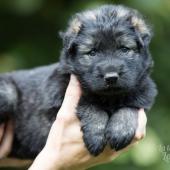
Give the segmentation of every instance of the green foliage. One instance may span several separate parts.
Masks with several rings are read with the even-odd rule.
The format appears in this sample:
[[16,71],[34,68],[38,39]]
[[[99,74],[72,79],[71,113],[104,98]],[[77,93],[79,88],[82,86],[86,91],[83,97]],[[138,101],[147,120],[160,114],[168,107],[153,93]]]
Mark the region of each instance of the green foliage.
[[155,105],[151,112],[148,115],[148,127],[146,139],[137,146],[113,161],[112,163],[91,168],[91,170],[100,170],[105,169],[109,170],[113,169],[120,170],[126,169],[127,170],[168,170],[170,167],[170,155],[168,160],[164,160],[165,154],[170,154],[170,151],[164,150],[164,153],[160,148],[160,146],[166,146],[170,145],[170,138],[169,134],[170,124],[170,90],[169,86],[170,82],[169,73],[170,75],[170,39],[170,0],[95,0],[91,1],[61,0],[1,0],[0,3],[0,72],[10,71],[17,69],[34,67],[40,65],[45,65],[51,63],[56,62],[60,54],[60,50],[62,46],[62,42],[58,35],[58,31],[65,29],[68,20],[71,15],[76,12],[90,7],[94,7],[99,5],[108,3],[117,4],[123,4],[137,9],[143,13],[148,21],[153,26],[154,36],[150,49],[155,62],[155,66],[153,76],[158,86],[159,94]]

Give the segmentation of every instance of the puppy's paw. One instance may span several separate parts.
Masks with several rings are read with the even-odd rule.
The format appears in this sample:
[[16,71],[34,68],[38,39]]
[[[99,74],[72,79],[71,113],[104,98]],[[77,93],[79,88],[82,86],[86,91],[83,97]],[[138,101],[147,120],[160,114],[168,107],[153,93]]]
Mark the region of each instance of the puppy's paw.
[[103,133],[103,135],[94,135],[86,133],[84,133],[83,137],[85,145],[86,145],[86,147],[90,153],[91,155],[96,156],[97,156],[101,153],[102,153],[106,145],[106,141]]
[[110,119],[105,132],[106,138],[112,149],[116,150],[117,151],[124,148],[128,145],[130,144],[133,139],[134,138],[137,127],[138,115],[138,111],[137,109],[129,108],[122,108],[112,115]]
[[85,145],[87,149],[90,153],[91,155],[96,156],[103,152],[104,149],[106,145],[105,131],[108,121],[109,118],[107,112],[106,112],[100,108],[94,105],[91,104],[93,103],[88,103],[86,102],[90,99],[81,98],[77,110],[77,115],[81,122],[81,129],[83,133],[83,137]]
[[122,149],[129,145],[132,141],[135,135],[135,128],[130,127],[132,128],[127,127],[124,125],[118,125],[120,126],[116,126],[116,127],[111,129],[107,129],[106,136],[107,139],[109,144],[110,144],[111,148],[117,151]]

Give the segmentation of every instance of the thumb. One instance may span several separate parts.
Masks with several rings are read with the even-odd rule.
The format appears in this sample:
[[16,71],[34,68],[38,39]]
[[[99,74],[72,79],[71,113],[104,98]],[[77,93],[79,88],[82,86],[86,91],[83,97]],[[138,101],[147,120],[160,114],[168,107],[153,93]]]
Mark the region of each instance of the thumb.
[[144,111],[144,109],[140,109],[138,113],[138,125],[135,136],[135,139],[138,141],[145,137],[146,131],[146,127],[147,119],[146,115]]
[[78,104],[81,94],[81,90],[80,85],[77,79],[73,74],[72,76],[71,74],[70,81],[66,90],[65,96],[61,107],[58,113],[57,117],[61,115],[59,114],[62,114],[62,116],[68,116],[68,114],[73,114],[71,113],[75,114],[76,110],[76,108]]

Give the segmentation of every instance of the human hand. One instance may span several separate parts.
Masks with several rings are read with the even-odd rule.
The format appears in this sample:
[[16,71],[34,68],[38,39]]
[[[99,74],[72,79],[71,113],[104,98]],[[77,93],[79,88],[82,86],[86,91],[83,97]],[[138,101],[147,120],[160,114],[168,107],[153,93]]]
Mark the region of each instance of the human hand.
[[8,121],[7,123],[4,123],[0,125],[0,159],[1,159],[7,156],[9,153],[11,149],[13,137],[13,126],[12,121]]
[[22,167],[30,165],[33,162],[30,160],[23,160],[15,158],[8,158],[8,156],[11,151],[13,139],[13,133],[14,135],[13,130],[14,130],[13,123],[10,119],[9,121],[4,123],[0,125],[0,167]]
[[[107,146],[102,154],[96,157],[90,155],[84,145],[81,129],[80,122],[77,118],[75,113],[78,102],[81,95],[81,91],[79,83],[73,75],[72,75],[67,89],[63,103],[57,115],[57,117],[51,128],[45,147],[43,149],[37,157],[32,165],[29,170],[61,170],[66,169],[73,170],[71,169],[77,170],[86,169],[97,164],[108,162],[116,158],[120,154],[127,150],[130,146],[120,151],[116,152],[112,150]],[[136,131],[136,134],[133,141],[131,145],[142,139],[145,135],[146,121],[147,121],[145,113],[143,109],[140,109],[138,115],[138,127]]]

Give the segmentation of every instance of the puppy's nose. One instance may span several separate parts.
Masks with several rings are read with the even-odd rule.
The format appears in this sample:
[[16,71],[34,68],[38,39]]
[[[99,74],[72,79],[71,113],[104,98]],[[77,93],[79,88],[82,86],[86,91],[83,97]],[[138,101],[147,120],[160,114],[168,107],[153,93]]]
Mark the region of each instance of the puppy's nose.
[[105,82],[109,85],[116,83],[119,77],[118,73],[114,72],[109,72],[111,73],[106,73],[104,77]]

